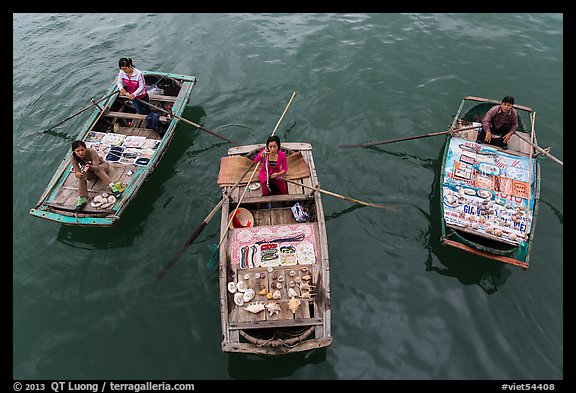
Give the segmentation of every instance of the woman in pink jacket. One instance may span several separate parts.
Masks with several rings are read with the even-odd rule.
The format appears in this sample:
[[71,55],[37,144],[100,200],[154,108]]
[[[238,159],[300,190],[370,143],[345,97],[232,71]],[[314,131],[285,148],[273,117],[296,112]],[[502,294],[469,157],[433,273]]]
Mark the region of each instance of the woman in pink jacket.
[[132,102],[138,114],[146,114],[150,113],[150,108],[145,104],[143,104],[136,99],[138,99],[149,102],[149,97],[147,92],[147,88],[144,76],[139,70],[134,67],[131,58],[121,58],[119,61],[119,71],[117,81],[117,87],[122,95],[127,95]]
[[256,163],[264,161],[259,173],[260,184],[261,183],[262,194],[266,196],[269,195],[288,194],[287,183],[279,177],[287,173],[288,168],[287,163],[287,157],[285,153],[280,150],[280,140],[278,136],[270,136],[266,142],[266,148],[259,152],[256,156],[254,160]]

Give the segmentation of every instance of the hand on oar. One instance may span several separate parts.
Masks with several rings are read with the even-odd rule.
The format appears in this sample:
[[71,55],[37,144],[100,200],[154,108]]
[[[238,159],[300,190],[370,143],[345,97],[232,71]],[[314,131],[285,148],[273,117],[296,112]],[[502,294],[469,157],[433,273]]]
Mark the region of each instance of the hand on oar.
[[229,142],[233,144],[239,144],[236,141],[205,128],[204,127],[189,120],[181,117],[175,114],[160,107],[151,104],[147,102],[137,98],[135,99],[144,104],[148,106],[161,111],[180,120],[188,123],[200,129],[220,138]]
[[71,119],[87,110],[96,105],[100,102],[108,98],[113,95],[118,93],[117,89],[115,91],[96,101],[95,102],[92,98],[92,104],[89,105],[57,124],[43,131],[36,132],[29,135],[30,136],[45,133],[47,133],[58,126]]
[[341,145],[338,147],[345,148],[368,147],[384,144],[392,143],[402,141],[424,138],[442,135],[452,133],[452,134],[471,129],[480,127],[477,125],[473,126],[465,127],[459,129],[451,130],[420,135],[408,137],[392,139],[380,141],[355,144]]
[[281,177],[281,179],[290,183],[323,193],[342,199],[367,206],[375,207],[380,208],[387,209],[395,211],[399,211],[399,208],[369,202],[365,202],[360,200],[349,197],[344,196],[336,193],[321,189],[320,187],[312,187],[292,180]]

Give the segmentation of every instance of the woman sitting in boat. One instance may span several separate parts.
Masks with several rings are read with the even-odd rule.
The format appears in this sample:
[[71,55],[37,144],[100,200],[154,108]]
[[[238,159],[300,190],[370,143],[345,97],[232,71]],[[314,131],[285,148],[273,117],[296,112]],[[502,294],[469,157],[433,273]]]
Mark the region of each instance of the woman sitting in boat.
[[285,153],[280,150],[280,140],[278,136],[270,136],[266,142],[266,148],[259,152],[256,156],[254,160],[256,163],[264,161],[259,173],[260,184],[261,183],[262,194],[266,196],[269,195],[288,194],[287,183],[279,177],[287,173],[288,168],[287,165],[287,157]]
[[150,108],[137,100],[139,99],[149,103],[149,96],[147,92],[146,82],[142,73],[134,67],[131,58],[121,58],[119,61],[119,67],[120,69],[118,74],[117,85],[121,94],[129,97],[133,104],[138,114],[147,114],[150,112]]
[[71,163],[75,173],[76,178],[79,180],[78,185],[78,197],[76,207],[76,211],[80,211],[86,204],[88,198],[87,181],[99,178],[106,184],[110,186],[112,192],[116,198],[120,197],[120,193],[108,175],[110,167],[108,162],[105,162],[94,149],[87,148],[85,142],[81,140],[77,140],[72,143],[72,152]]
[[518,114],[514,108],[513,110],[514,98],[510,96],[503,97],[502,104],[493,106],[485,115],[482,121],[482,131],[480,131],[477,138],[477,142],[481,143],[484,142],[501,147],[504,149],[508,149],[508,142],[510,138],[516,131],[518,127]]

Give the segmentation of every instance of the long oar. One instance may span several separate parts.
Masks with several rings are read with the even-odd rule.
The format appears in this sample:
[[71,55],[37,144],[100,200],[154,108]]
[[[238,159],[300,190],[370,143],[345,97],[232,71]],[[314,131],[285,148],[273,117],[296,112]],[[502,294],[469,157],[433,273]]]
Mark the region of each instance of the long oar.
[[563,162],[552,155],[545,149],[543,149],[539,146],[531,141],[527,139],[526,139],[518,133],[515,133],[516,136],[528,143],[538,150],[540,152],[544,154],[563,167]]
[[386,209],[389,209],[395,211],[399,211],[398,208],[388,206],[380,204],[370,203],[372,202],[366,202],[356,199],[349,197],[344,196],[336,193],[321,189],[320,187],[314,187],[310,186],[291,180],[281,177],[281,179],[296,185],[301,186],[306,188],[324,193],[332,196],[352,202],[368,206]]
[[138,101],[151,107],[170,115],[199,128],[200,129],[220,138],[229,142],[233,144],[239,144],[236,141],[205,128],[202,126],[189,120],[176,115],[171,112],[157,106],[151,104],[147,102],[140,99],[136,98]]
[[[217,205],[213,209],[206,217],[200,225],[190,237],[178,251],[156,276],[154,280],[154,283],[158,282],[174,265],[178,261],[182,255],[187,249],[196,239],[205,228],[213,217],[217,212],[225,201],[228,199],[228,195],[225,192],[224,195]],[[254,165],[256,162],[252,162],[251,164],[245,171],[238,179],[230,189],[229,192],[230,193],[237,188],[244,177]]]
[[430,137],[452,133],[455,133],[471,129],[481,127],[477,125],[475,126],[471,126],[462,128],[455,130],[451,130],[420,135],[416,136],[401,138],[385,140],[381,141],[369,142],[358,144],[354,144],[342,145],[338,146],[344,148],[369,147],[384,144],[392,143],[402,141],[417,139]]
[[42,133],[46,133],[51,130],[69,120],[80,114],[108,98],[113,95],[119,93],[117,90],[102,98],[97,101],[92,100],[92,104],[89,105],[57,124],[43,131],[40,131],[36,133],[30,134],[33,135]]

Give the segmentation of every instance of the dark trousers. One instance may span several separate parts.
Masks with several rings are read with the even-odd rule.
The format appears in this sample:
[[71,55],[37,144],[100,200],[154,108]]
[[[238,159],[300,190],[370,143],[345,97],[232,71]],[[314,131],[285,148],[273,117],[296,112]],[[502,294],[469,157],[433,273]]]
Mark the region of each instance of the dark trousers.
[[[508,145],[503,141],[503,137],[509,132],[511,128],[511,124],[505,124],[499,128],[495,128],[492,124],[491,127],[491,135],[492,137],[489,143],[493,145],[503,147]],[[486,132],[482,129],[478,134],[476,142],[480,143],[484,143],[485,141]]]
[[[133,105],[136,110],[138,114],[143,114],[147,115],[150,111],[150,107],[140,102],[135,98],[132,102],[133,102]],[[147,95],[139,99],[141,99],[141,100],[149,103],[149,96],[147,93]]]

